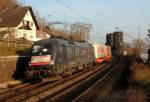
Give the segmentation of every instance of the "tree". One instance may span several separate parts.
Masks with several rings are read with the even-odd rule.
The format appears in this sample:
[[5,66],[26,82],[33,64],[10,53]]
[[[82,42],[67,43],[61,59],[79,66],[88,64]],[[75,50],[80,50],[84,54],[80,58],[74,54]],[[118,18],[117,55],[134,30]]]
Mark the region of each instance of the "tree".
[[3,9],[10,9],[14,8],[19,7],[19,4],[17,0],[1,0],[0,3],[0,10]]
[[138,48],[136,49],[140,52],[138,53],[145,52],[146,52],[147,46],[147,45],[144,40],[140,39],[136,39],[132,41],[132,45],[134,48]]
[[70,26],[70,32],[71,36],[73,39],[73,40],[77,41],[75,40],[80,41],[88,41],[91,28],[92,28],[92,25],[88,23],[87,24],[85,23],[75,23],[71,25]]

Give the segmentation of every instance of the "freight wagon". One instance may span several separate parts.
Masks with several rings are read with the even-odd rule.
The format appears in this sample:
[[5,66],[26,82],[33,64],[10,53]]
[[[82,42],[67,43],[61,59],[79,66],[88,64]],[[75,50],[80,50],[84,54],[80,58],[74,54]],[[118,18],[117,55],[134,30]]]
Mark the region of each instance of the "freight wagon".
[[101,63],[105,61],[110,61],[112,57],[111,51],[111,47],[107,45],[99,44],[97,43],[95,43],[93,44],[94,50],[96,61],[97,63]]

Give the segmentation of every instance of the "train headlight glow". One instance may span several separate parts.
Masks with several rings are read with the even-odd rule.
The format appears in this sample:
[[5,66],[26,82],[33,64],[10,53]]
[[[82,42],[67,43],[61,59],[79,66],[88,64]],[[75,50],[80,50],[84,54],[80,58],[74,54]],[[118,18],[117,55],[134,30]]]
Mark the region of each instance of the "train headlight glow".
[[127,51],[123,51],[123,55],[126,56],[128,54]]
[[54,65],[54,60],[51,60],[50,63],[50,65]]
[[29,62],[29,66],[31,66],[31,62]]

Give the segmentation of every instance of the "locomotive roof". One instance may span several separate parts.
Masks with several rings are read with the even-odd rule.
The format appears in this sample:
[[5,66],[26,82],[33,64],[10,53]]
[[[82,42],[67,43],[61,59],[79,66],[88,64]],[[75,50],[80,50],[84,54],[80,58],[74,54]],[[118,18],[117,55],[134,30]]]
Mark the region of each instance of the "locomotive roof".
[[55,44],[58,45],[56,44],[63,45],[67,45],[68,43],[64,40],[60,39],[56,39],[50,38],[52,39],[46,39],[35,42],[34,44]]
[[86,42],[85,43],[79,42],[75,42],[62,39],[56,39],[52,38],[50,39],[46,39],[35,42],[34,45],[41,44],[49,44],[62,45],[69,45],[82,46],[90,46],[92,45]]

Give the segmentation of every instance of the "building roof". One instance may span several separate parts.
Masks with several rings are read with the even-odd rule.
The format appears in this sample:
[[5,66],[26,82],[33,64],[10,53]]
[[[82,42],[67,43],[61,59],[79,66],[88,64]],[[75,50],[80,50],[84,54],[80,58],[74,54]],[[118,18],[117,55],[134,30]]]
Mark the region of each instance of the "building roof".
[[21,7],[13,9],[6,9],[0,10],[0,27],[14,27],[18,26],[27,12],[29,10],[34,21],[37,28],[38,30],[39,27],[33,12],[32,8],[29,6],[24,6],[26,7]]
[[50,35],[46,32],[41,30],[37,30],[37,38],[50,38]]
[[19,27],[19,29],[30,30],[32,29],[27,25],[21,25],[23,26]]

